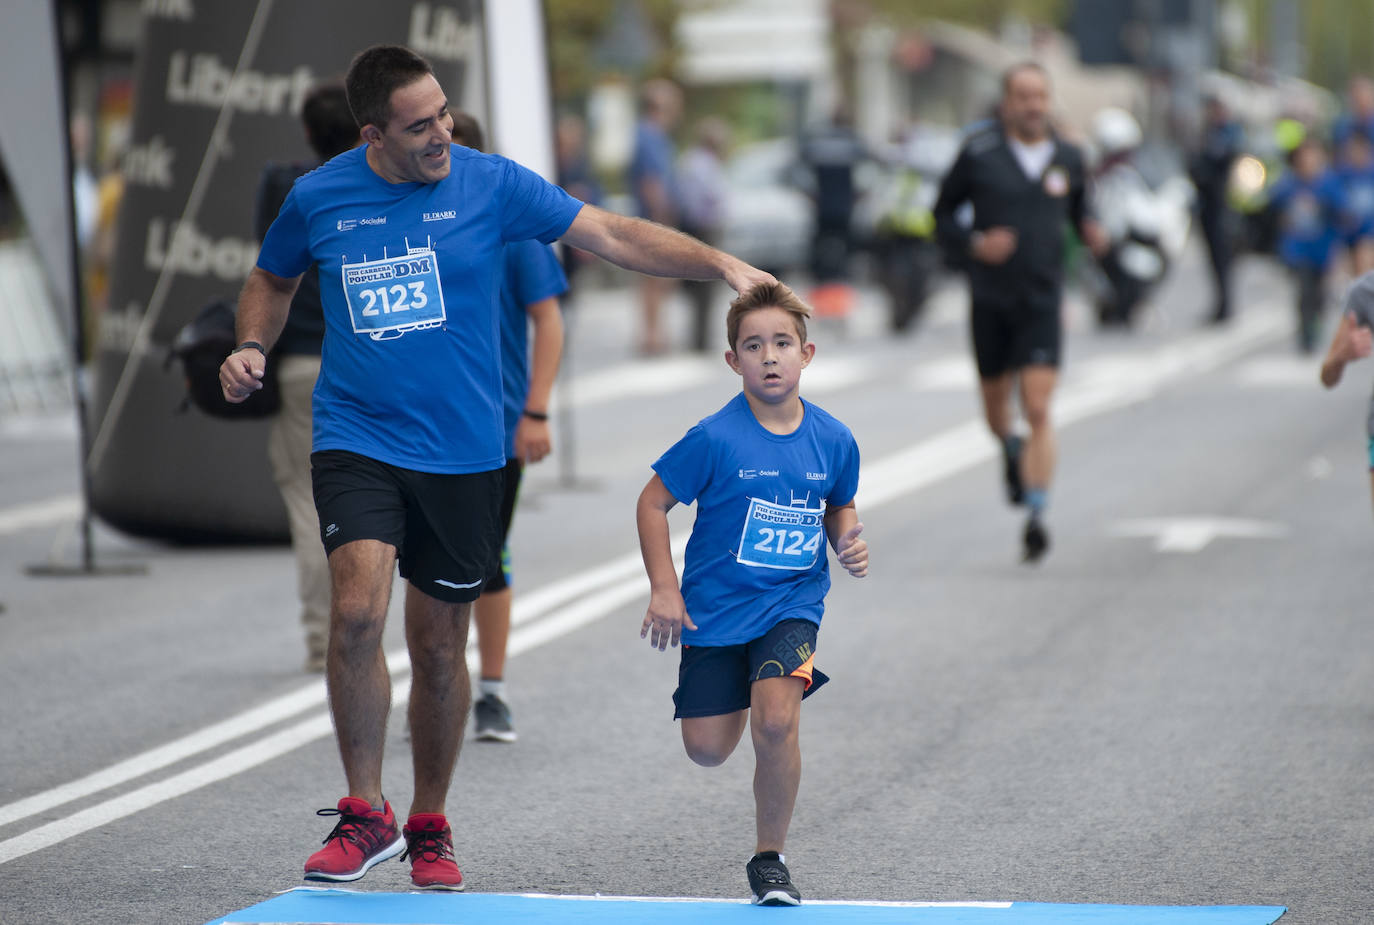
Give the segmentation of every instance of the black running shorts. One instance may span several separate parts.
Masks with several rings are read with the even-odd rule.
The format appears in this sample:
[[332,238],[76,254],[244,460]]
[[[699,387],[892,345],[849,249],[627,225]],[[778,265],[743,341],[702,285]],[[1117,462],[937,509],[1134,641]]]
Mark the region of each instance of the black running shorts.
[[499,561],[496,569],[483,587],[483,592],[492,592],[506,589],[510,585],[511,571],[508,538],[523,474],[523,463],[518,459],[509,459],[506,464],[504,472],[505,476],[504,490],[500,508],[501,526]]
[[1061,356],[1062,327],[1058,308],[1031,307],[1023,303],[1007,306],[982,305],[975,303],[970,314],[972,341],[980,379],[992,379],[1028,366],[1059,367]]
[[353,540],[370,539],[386,543],[396,548],[401,576],[425,594],[450,603],[473,601],[497,567],[501,538],[500,511],[504,488],[503,469],[467,474],[435,474],[400,468],[347,451],[328,450],[312,453],[312,483],[323,543],[328,553]]
[[682,646],[678,687],[673,696],[676,719],[730,714],[751,707],[751,683],[767,678],[796,676],[805,682],[804,699],[830,679],[814,667],[814,654],[819,626],[812,621],[803,619],[784,619],[759,638],[742,644],[722,646]]

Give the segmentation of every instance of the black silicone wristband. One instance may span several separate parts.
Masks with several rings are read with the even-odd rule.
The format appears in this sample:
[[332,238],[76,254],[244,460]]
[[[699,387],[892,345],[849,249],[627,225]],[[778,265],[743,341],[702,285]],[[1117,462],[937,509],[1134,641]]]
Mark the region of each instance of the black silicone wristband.
[[549,415],[545,412],[537,412],[526,409],[522,412],[523,416],[527,417],[533,420],[540,421],[546,421],[549,419]]
[[252,348],[257,350],[266,357],[266,351],[262,344],[255,341],[244,341],[231,351],[231,355],[246,349]]

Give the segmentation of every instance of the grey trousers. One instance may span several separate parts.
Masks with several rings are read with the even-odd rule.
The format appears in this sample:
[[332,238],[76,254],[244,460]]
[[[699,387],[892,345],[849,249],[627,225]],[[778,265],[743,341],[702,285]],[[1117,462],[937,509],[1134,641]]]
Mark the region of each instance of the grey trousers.
[[276,360],[282,402],[280,412],[274,417],[268,439],[268,454],[274,478],[286,506],[293,549],[296,561],[301,617],[309,653],[323,655],[328,636],[331,590],[328,562],[322,543],[312,489],[310,456],[312,441],[311,396],[320,367],[320,356],[284,355]]

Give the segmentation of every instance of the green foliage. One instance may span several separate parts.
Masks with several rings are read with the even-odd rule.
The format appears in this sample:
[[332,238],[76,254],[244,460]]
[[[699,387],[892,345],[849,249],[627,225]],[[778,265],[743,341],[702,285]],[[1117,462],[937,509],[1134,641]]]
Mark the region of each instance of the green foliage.
[[[896,25],[908,25],[931,20],[943,20],[995,31],[1008,16],[1017,16],[1034,25],[1063,26],[1072,7],[1072,0],[864,0],[864,4],[876,15]],[[1086,2],[1104,2],[1104,0],[1086,0]]]
[[581,101],[590,89],[606,73],[603,64],[597,60],[597,51],[620,17],[630,8],[636,8],[649,27],[654,41],[650,56],[642,73],[622,75],[632,79],[671,75],[673,56],[672,32],[679,10],[677,0],[545,0],[544,4],[555,102],[561,105]]

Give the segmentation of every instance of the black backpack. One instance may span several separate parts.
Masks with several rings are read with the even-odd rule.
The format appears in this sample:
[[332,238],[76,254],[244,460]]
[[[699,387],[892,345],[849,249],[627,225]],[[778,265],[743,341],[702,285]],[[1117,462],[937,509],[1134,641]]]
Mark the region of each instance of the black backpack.
[[178,359],[181,363],[188,393],[178,409],[183,411],[191,404],[212,417],[227,419],[252,419],[270,416],[278,412],[281,402],[274,363],[269,360],[262,382],[264,387],[239,404],[233,404],[225,400],[219,378],[219,370],[224,360],[236,345],[234,304],[224,299],[216,299],[205,305],[194,318],[179,331],[173,340],[165,366]]

